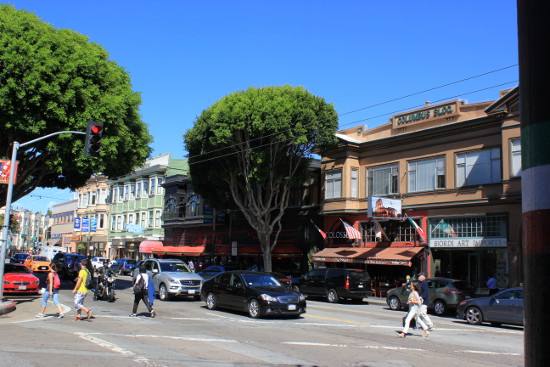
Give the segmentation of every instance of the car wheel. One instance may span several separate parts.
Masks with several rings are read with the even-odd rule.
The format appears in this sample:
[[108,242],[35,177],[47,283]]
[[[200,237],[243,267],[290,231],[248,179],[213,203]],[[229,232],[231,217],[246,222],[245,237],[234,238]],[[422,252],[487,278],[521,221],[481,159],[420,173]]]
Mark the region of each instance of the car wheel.
[[259,318],[260,316],[260,305],[258,301],[259,300],[253,299],[249,301],[248,306],[248,311],[251,318]]
[[391,310],[399,310],[402,308],[401,303],[398,297],[396,296],[391,296],[388,302],[388,304]]
[[170,297],[165,284],[161,284],[159,287],[159,296],[160,300],[165,301],[169,299]]
[[447,307],[444,301],[440,300],[436,300],[434,303],[434,311],[436,315],[441,316],[445,314],[447,310]]
[[208,309],[212,310],[216,309],[217,305],[217,301],[215,293],[209,292],[206,298],[206,305]]
[[337,293],[336,290],[332,289],[330,289],[327,293],[327,298],[328,302],[333,303],[334,303],[338,302],[339,298]]
[[465,316],[466,314],[466,321],[471,324],[476,325],[477,325],[481,324],[483,317],[480,309],[476,307],[471,307],[466,310]]

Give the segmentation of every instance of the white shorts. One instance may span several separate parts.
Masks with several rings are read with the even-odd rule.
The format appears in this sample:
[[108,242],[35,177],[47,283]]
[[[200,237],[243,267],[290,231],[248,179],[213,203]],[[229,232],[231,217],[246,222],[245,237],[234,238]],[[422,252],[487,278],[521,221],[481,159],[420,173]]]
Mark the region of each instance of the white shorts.
[[84,301],[87,295],[87,293],[82,293],[78,292],[80,293],[76,293],[74,299],[74,305],[76,310],[80,310],[83,305],[84,305]]

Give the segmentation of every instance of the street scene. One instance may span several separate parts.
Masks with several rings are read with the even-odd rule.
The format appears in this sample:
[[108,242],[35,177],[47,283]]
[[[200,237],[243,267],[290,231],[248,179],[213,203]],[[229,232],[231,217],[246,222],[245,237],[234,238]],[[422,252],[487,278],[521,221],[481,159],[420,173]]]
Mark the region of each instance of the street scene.
[[224,310],[207,310],[205,302],[188,297],[167,301],[155,300],[154,307],[158,314],[155,318],[150,318],[144,305],[140,304],[137,318],[130,317],[133,298],[130,276],[119,276],[117,280],[117,302],[93,301],[90,294],[85,304],[93,310],[94,319],[73,321],[74,313],[70,288],[64,285],[60,292],[60,299],[66,312],[62,320],[55,317],[56,309],[52,303],[48,303],[46,319],[35,318],[40,303],[38,297],[17,300],[18,311],[0,317],[2,333],[0,356],[7,366],[73,366],[76,357],[84,365],[153,366],[408,366],[420,365],[471,366],[523,366],[523,328],[511,325],[496,327],[487,324],[476,326],[457,319],[452,313],[441,317],[432,315],[435,326],[428,338],[422,337],[422,330],[413,328],[405,339],[396,338],[406,311],[391,311],[383,298],[370,297],[361,302],[329,303],[321,299],[307,300],[307,312],[298,318],[274,318],[252,319],[246,313]]
[[547,193],[550,165],[548,150],[547,71],[548,5],[529,1],[502,0],[497,4],[468,0],[459,4],[424,0],[385,2],[284,1],[117,1],[75,2],[68,0],[0,0],[0,366],[28,367],[85,365],[234,367],[509,366],[545,367],[550,364],[546,334],[549,268],[550,204]]

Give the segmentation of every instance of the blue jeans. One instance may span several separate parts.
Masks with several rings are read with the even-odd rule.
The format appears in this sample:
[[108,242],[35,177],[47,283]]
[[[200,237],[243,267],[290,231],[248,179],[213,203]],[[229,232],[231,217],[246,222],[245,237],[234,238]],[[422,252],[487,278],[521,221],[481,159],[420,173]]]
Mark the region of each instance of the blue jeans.
[[[58,301],[59,293],[58,295],[59,291],[57,289],[53,289],[52,296],[53,301],[56,306],[60,306],[59,299]],[[48,289],[46,289],[42,297],[42,307],[46,307],[48,299],[49,299],[50,295]]]

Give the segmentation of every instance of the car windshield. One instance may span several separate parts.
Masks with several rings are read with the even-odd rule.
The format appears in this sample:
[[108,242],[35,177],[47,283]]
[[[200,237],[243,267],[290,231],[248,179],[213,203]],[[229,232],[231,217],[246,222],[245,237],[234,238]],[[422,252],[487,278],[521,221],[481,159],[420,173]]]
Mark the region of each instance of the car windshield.
[[349,272],[349,276],[350,280],[359,282],[363,281],[367,281],[369,280],[369,276],[367,272],[365,271],[350,270]]
[[27,267],[23,266],[19,266],[11,264],[6,264],[4,270],[5,273],[31,273],[31,272]]
[[133,264],[131,265],[136,264],[136,261],[134,260],[126,260],[127,265],[128,264]]
[[49,261],[47,257],[43,256],[35,256],[31,259],[34,261],[47,261],[45,262]]
[[164,272],[190,272],[190,271],[185,263],[181,262],[164,262],[160,263],[161,270]]
[[243,279],[248,286],[257,287],[270,287],[274,288],[283,286],[273,277],[268,275],[256,274],[242,274]]
[[465,281],[464,281],[458,280],[460,281],[454,281],[453,283],[456,289],[461,290],[465,290],[469,291],[473,290],[473,288],[470,284]]

